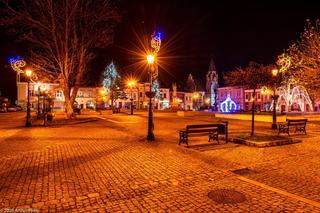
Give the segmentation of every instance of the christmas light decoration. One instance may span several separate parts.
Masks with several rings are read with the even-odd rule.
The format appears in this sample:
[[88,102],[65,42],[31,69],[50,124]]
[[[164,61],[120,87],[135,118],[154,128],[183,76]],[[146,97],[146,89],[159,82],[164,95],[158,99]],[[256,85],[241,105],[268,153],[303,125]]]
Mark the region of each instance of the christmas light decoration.
[[12,68],[17,74],[16,82],[20,82],[20,74],[25,72],[21,69],[26,66],[26,63],[21,56],[17,55],[19,56],[12,57],[8,57],[10,58],[8,59],[10,64]]
[[235,112],[237,108],[237,104],[231,99],[230,94],[228,94],[226,99],[220,104],[220,110],[223,112]]

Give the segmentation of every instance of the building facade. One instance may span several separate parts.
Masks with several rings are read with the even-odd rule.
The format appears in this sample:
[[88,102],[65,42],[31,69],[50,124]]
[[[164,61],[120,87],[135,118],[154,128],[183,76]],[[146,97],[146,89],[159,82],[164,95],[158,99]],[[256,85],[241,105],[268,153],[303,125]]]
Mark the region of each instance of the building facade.
[[224,103],[228,105],[227,107],[229,108],[229,100],[228,102],[229,98],[231,100],[235,103],[236,106],[234,110],[232,107],[232,110],[236,111],[240,111],[245,110],[245,103],[244,99],[245,91],[243,87],[221,87],[217,89],[218,99],[217,98],[218,109],[220,112],[224,112],[226,110],[222,109],[222,106],[224,106]]

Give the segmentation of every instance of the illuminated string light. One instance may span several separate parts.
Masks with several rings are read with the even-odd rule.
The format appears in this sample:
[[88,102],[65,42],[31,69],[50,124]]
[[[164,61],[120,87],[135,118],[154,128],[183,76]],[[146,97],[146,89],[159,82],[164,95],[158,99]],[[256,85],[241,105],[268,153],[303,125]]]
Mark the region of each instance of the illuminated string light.
[[20,74],[24,72],[22,68],[26,66],[26,63],[21,56],[17,55],[19,56],[12,57],[8,57],[10,58],[8,59],[12,69],[17,73],[17,77],[16,81],[19,82],[20,82]]

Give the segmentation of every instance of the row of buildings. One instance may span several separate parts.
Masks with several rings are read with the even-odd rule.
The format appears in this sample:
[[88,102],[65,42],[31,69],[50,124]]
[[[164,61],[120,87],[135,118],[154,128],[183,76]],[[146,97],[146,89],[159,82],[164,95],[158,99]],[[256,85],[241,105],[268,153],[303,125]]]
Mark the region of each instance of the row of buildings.
[[[246,111],[252,109],[253,93],[253,89],[246,89],[242,87],[219,87],[218,82],[218,74],[212,59],[206,77],[206,91],[187,92],[183,91],[177,91],[177,87],[174,83],[172,88],[160,88],[160,98],[154,98],[154,109],[163,110],[173,108],[183,110],[196,110],[211,109],[222,112]],[[111,104],[110,98],[103,88],[99,87],[81,87],[78,91],[74,106],[83,109],[89,109],[108,108]],[[36,108],[40,103],[43,93],[51,94],[52,100],[52,110],[64,110],[64,94],[59,84],[47,83],[30,83],[31,107]],[[139,83],[133,88],[124,89],[125,96],[121,99],[115,100],[114,107],[124,109],[129,109],[132,100],[134,108],[143,110],[148,108],[148,98],[146,92],[150,91],[150,83]],[[312,107],[309,100],[309,102],[302,98],[293,101],[288,108],[288,101],[280,98],[279,100],[277,110],[280,111],[320,111],[320,102],[316,102]],[[273,104],[272,94],[268,93],[257,88],[255,99],[255,107],[257,111],[271,111]],[[26,106],[27,94],[27,83],[23,82],[17,82],[18,91],[18,105]],[[189,75],[190,80],[193,76]]]
[[[154,105],[155,109],[163,110],[173,108],[184,110],[191,110],[212,109],[210,95],[204,91],[194,92],[193,93],[189,92],[177,91],[175,89],[165,88],[160,88],[161,98],[154,98]],[[217,89],[217,97],[216,101],[217,111],[224,112],[243,111],[252,110],[252,104],[253,90],[240,87],[222,87]],[[74,105],[79,108],[85,109],[109,108],[111,103],[110,99],[102,87],[81,87],[78,92]],[[53,103],[52,109],[58,111],[64,111],[64,97],[62,89],[60,88],[58,84],[52,84],[46,83],[44,84],[30,83],[30,100],[32,108],[37,108],[37,104],[41,101],[43,90],[47,93],[51,94]],[[125,98],[115,100],[115,108],[129,109],[132,98],[134,108],[144,110],[148,108],[148,98],[146,94],[150,89],[150,83],[140,83],[134,88],[124,90]],[[272,95],[273,94],[265,93],[260,89],[256,89],[256,94],[255,103],[257,111],[270,111],[273,102]],[[27,83],[23,82],[18,83],[18,104],[24,106],[26,105],[27,97]],[[277,110],[280,111],[287,111],[285,102],[281,100]],[[289,111],[299,111],[299,105],[294,103]],[[312,108],[305,102],[305,111],[312,111]],[[316,111],[320,110],[320,106],[314,106],[314,110]]]

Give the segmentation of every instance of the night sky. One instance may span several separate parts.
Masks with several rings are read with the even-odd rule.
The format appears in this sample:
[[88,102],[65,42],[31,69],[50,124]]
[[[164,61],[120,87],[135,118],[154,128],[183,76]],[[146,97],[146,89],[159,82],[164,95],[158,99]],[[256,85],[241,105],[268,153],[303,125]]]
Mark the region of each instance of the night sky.
[[[142,80],[147,77],[146,73],[134,66],[141,58],[131,52],[141,52],[146,45],[150,36],[155,29],[163,32],[163,40],[162,47],[159,53],[159,63],[163,65],[159,69],[161,86],[169,87],[173,81],[183,86],[189,73],[204,83],[205,74],[208,70],[210,58],[213,58],[220,76],[224,73],[233,70],[237,67],[247,65],[250,60],[265,64],[274,63],[278,55],[291,44],[297,40],[303,31],[307,18],[314,20],[320,17],[319,6],[313,1],[300,1],[294,4],[292,0],[285,3],[271,3],[267,1],[255,1],[244,3],[244,1],[224,1],[224,3],[214,3],[214,1],[181,1],[123,0],[118,3],[122,16],[122,22],[117,26],[113,46],[95,51],[97,56],[90,67],[90,72],[87,76],[89,85],[98,85],[101,73],[107,65],[113,58],[122,76],[126,77],[132,75]],[[27,45],[17,42],[16,38],[7,36],[2,28],[0,34],[1,41],[0,58],[0,89],[3,96],[15,99],[15,74],[8,65],[7,57],[11,55],[27,55]],[[223,84],[222,78],[218,80]]]

